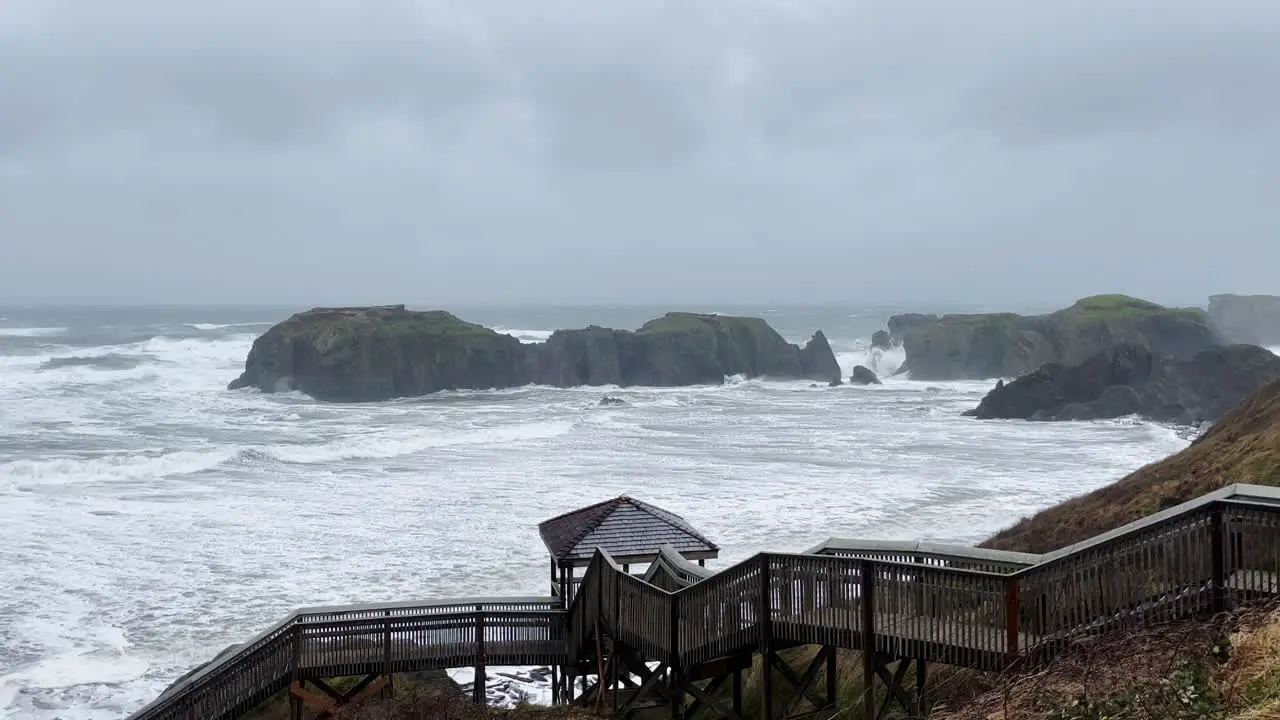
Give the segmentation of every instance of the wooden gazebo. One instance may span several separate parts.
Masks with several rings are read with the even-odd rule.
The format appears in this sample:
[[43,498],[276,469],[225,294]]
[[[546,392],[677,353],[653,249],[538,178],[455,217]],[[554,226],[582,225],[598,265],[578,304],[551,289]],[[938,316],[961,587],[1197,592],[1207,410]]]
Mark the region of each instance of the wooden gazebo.
[[631,565],[650,564],[656,559],[662,545],[671,545],[686,559],[702,565],[718,556],[719,547],[704,536],[679,515],[633,498],[623,495],[549,519],[539,524],[539,532],[551,556],[551,576],[552,590],[566,605],[570,602],[578,581],[574,571],[589,564],[597,548],[603,549],[629,573]]

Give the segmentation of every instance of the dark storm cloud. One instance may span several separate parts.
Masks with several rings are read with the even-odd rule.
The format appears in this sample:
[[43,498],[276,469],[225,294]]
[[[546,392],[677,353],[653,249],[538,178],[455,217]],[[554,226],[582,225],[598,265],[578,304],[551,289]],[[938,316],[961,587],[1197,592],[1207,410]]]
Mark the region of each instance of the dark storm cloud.
[[1173,302],[1195,302],[1221,290],[1280,292],[1267,268],[1280,267],[1280,222],[1273,198],[1280,176],[1280,9],[1185,0],[1013,3],[799,0],[686,3],[662,0],[437,2],[406,0],[184,3],[165,0],[6,0],[0,14],[0,300],[238,301],[307,303],[405,300],[421,304],[516,300],[636,302],[835,301],[1006,302],[1125,290]]

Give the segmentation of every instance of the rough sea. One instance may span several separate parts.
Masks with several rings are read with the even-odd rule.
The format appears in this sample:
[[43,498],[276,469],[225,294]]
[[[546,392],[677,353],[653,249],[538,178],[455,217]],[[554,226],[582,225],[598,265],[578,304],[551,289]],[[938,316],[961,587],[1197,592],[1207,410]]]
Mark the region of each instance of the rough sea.
[[[720,568],[762,549],[797,552],[830,536],[974,542],[1038,509],[1113,481],[1133,469],[1183,448],[1188,441],[1172,429],[1130,419],[1073,423],[983,422],[959,416],[981,398],[992,382],[916,382],[889,375],[902,362],[901,352],[869,353],[866,344],[895,308],[688,308],[761,315],[790,340],[802,342],[821,327],[830,338],[846,375],[855,363],[868,364],[886,378],[882,386],[862,387],[732,379],[722,386],[673,389],[528,387],[498,391],[456,392],[381,404],[320,404],[301,395],[227,391],[255,337],[295,308],[71,309],[0,307],[0,718],[101,720],[120,718],[140,707],[191,666],[269,626],[300,605],[548,592],[547,561],[535,525],[551,516],[625,492],[680,513],[723,547]],[[453,309],[529,342],[544,338],[555,328],[592,324],[632,328],[670,308]],[[626,406],[599,406],[604,394],[623,398]]]

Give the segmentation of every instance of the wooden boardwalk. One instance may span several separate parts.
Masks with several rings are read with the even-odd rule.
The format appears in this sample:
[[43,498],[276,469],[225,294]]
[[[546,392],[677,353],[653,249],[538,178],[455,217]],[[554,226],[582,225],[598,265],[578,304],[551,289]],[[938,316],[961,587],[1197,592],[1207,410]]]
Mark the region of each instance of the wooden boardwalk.
[[[832,540],[799,554],[762,553],[715,574],[687,561],[674,551],[662,552],[643,578],[628,573],[603,550],[597,551],[566,609],[558,598],[491,598],[304,609],[188,676],[131,717],[140,720],[231,720],[292,684],[337,676],[382,675],[437,668],[495,665],[553,666],[569,676],[595,676],[598,689],[617,686],[620,669],[649,676],[645,687],[660,687],[678,710],[685,696],[734,718],[738,710],[716,706],[697,680],[737,673],[756,653],[770,658],[781,648],[804,645],[865,650],[864,680],[889,682],[883,662],[904,659],[999,671],[1015,663],[1038,663],[1072,640],[1120,628],[1207,614],[1276,595],[1280,576],[1280,489],[1252,486],[1232,486],[1079,544],[1044,556],[937,545]],[[661,682],[638,662],[661,663],[666,680]],[[556,697],[569,699],[569,683],[559,682]],[[773,692],[767,678],[762,693]]]

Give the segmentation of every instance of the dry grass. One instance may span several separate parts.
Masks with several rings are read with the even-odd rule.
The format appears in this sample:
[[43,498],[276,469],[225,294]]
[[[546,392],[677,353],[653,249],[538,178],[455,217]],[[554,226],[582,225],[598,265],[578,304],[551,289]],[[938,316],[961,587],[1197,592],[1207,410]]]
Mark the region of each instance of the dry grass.
[[938,709],[931,716],[932,720],[1178,720],[1194,718],[1220,720],[1280,720],[1280,610],[1273,606],[1251,609],[1210,622],[1189,621],[1112,634],[1081,643],[1058,656],[1050,666],[1032,673],[1003,677],[996,686],[952,710]]
[[1021,521],[983,543],[982,547],[1038,553],[1048,552],[1083,540],[1233,483],[1280,485],[1280,382],[1275,382],[1258,391],[1230,412],[1206,434],[1186,449],[1164,460],[1145,466],[1115,483],[1083,496],[1062,503]]
[[1274,611],[1247,618],[1231,635],[1232,655],[1215,680],[1225,705],[1231,712],[1231,720],[1280,720],[1280,612]]

